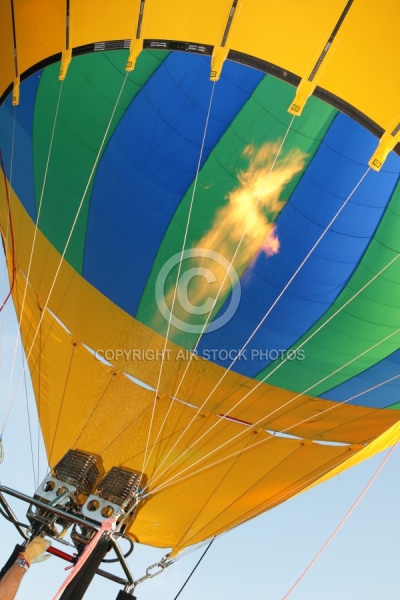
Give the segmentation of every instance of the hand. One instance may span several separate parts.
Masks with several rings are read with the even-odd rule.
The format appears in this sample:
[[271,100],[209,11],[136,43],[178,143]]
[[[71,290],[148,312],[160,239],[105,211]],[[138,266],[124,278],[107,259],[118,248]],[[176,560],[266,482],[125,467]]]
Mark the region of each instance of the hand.
[[41,562],[50,558],[50,554],[45,554],[46,550],[51,546],[51,542],[47,540],[39,536],[32,539],[24,550],[23,554],[29,564]]

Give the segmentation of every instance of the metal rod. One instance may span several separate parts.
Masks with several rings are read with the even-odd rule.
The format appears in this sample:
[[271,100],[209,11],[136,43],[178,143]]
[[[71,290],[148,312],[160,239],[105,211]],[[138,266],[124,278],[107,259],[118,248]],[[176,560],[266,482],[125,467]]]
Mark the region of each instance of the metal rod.
[[[125,579],[116,575],[103,570],[104,569],[97,569],[96,574],[113,581],[121,585],[129,585],[129,581]],[[48,553],[53,555],[67,562],[74,564],[76,560],[74,556],[69,555],[69,554],[62,551],[57,548],[49,547],[47,551]]]
[[1,492],[0,490],[0,502],[2,506],[7,513],[11,520],[13,524],[25,540],[29,540],[29,536],[23,528],[18,524],[18,520],[8,503]]
[[113,536],[112,534],[110,537],[110,541],[113,548],[117,556],[126,576],[128,580],[127,585],[128,583],[132,586],[135,586],[135,581],[126,562],[125,558],[117,542]]
[[51,512],[68,520],[76,523],[85,527],[90,527],[97,531],[100,529],[100,525],[88,519],[83,518],[71,513],[62,510],[56,507],[39,500],[31,497],[12,489],[5,486],[0,485],[0,493],[2,492],[8,494],[29,504],[33,504],[47,511]]
[[103,577],[125,586],[129,585],[129,581],[128,580],[118,576],[110,573],[101,569],[99,569],[95,572],[99,575]]
[[[56,507],[34,498],[33,498],[6,486],[0,485],[0,502],[14,523],[18,530],[25,539],[30,540],[29,536],[17,523],[17,519],[8,503],[2,493],[12,496],[29,504],[32,504],[47,511],[55,514],[84,527],[89,527],[97,531],[100,531],[100,525],[92,521],[64,511]],[[135,587],[135,581],[126,562],[125,558],[117,542],[112,535],[110,538],[110,542],[117,556],[123,570],[127,578],[124,579],[101,569],[97,569],[96,573],[119,584],[131,587]],[[48,552],[73,564],[74,558],[66,553],[50,547]]]

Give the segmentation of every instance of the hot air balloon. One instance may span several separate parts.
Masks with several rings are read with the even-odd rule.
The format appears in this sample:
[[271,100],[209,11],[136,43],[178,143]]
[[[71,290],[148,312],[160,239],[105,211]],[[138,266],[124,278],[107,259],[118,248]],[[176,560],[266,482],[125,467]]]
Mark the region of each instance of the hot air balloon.
[[[277,6],[255,1],[118,0],[52,1],[13,0],[0,6],[0,137],[3,181],[0,186],[0,224],[11,289],[51,473],[34,493],[29,516],[32,529],[42,522],[45,503],[74,513],[74,540],[79,547],[90,542],[84,520],[101,524],[114,515],[121,532],[135,542],[168,549],[168,557],[221,534],[395,443],[398,436],[399,292],[399,139],[398,84],[393,76],[399,59],[393,20],[397,5],[388,0],[378,9],[370,2],[335,0],[322,10],[314,0]],[[5,443],[13,398],[6,405],[2,436]],[[57,534],[46,521],[46,535]]]

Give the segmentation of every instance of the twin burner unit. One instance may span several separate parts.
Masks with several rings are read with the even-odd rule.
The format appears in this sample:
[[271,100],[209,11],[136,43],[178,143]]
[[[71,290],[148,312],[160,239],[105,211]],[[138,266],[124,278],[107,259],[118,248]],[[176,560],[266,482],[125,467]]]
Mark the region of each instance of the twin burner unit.
[[[69,450],[44,479],[32,497],[0,484],[0,511],[16,528],[25,540],[25,544],[36,535],[48,536],[65,545],[75,547],[78,552],[73,556],[51,546],[47,551],[71,563],[75,564],[88,545],[99,530],[104,529],[96,543],[92,563],[89,558],[64,593],[68,599],[81,600],[95,573],[124,586],[117,599],[134,598],[133,594],[137,584],[162,572],[168,564],[167,556],[159,562],[149,567],[142,578],[135,580],[125,559],[130,555],[133,549],[133,541],[125,534],[137,514],[139,503],[143,502],[143,493],[147,484],[147,477],[142,473],[122,467],[112,467],[106,474],[99,457],[79,450]],[[20,523],[3,494],[12,496],[27,503],[29,507],[27,513],[29,525]],[[100,568],[102,561],[109,562],[120,562],[125,578]],[[125,555],[117,542],[119,537],[124,537],[130,542],[130,548]],[[111,549],[115,552],[116,559],[104,559]],[[107,519],[113,519],[112,527],[103,522]],[[65,534],[69,531],[70,541],[65,539]]]
[[[113,467],[105,475],[99,457],[77,450],[69,450],[55,466],[49,475],[44,479],[34,495],[34,499],[41,501],[41,506],[31,504],[27,513],[28,518],[32,525],[38,525],[45,534],[60,540],[71,524],[69,520],[52,512],[52,508],[57,507],[68,513],[85,518],[100,525],[106,518],[116,518],[116,531],[123,533],[135,516],[136,510],[142,491],[146,484],[146,477],[141,473],[120,467]],[[88,543],[95,533],[94,529],[75,524],[71,536],[75,543]],[[48,510],[43,507],[43,503],[48,506]]]

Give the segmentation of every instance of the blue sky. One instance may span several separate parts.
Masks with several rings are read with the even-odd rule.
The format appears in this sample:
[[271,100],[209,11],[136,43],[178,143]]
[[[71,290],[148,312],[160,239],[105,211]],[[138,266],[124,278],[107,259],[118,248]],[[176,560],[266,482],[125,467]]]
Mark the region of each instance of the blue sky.
[[[282,600],[286,593],[352,505],[383,459],[382,454],[293,499],[252,521],[217,539],[182,594],[179,600],[211,600],[251,598],[255,599]],[[394,600],[398,598],[398,570],[400,525],[397,503],[399,492],[399,447],[394,453],[365,497],[319,560],[289,597],[293,600],[361,600]],[[4,435],[5,461],[0,466],[0,480],[2,484],[32,495],[35,488],[33,476],[25,390],[21,385]],[[68,573],[64,571],[66,563],[53,557],[49,561],[33,566],[24,579],[17,598],[21,600],[51,600]],[[139,586],[136,592],[137,600],[173,600],[204,548],[180,560],[163,574]],[[17,327],[11,301],[3,312],[3,336],[0,381],[0,416],[2,420]],[[137,545],[129,563],[136,578],[140,578],[147,567],[160,559],[165,551]],[[0,560],[3,564],[20,536],[13,527],[0,517]],[[97,576],[84,599],[115,599],[120,587]],[[35,460],[36,464],[38,431],[32,392],[28,383],[28,401],[30,408]],[[12,499],[11,504],[18,517],[24,521],[27,506]],[[43,448],[41,448],[40,481],[44,477],[46,469]],[[15,369],[14,384],[19,379],[22,369],[20,359]],[[16,356],[22,356],[20,347]]]

